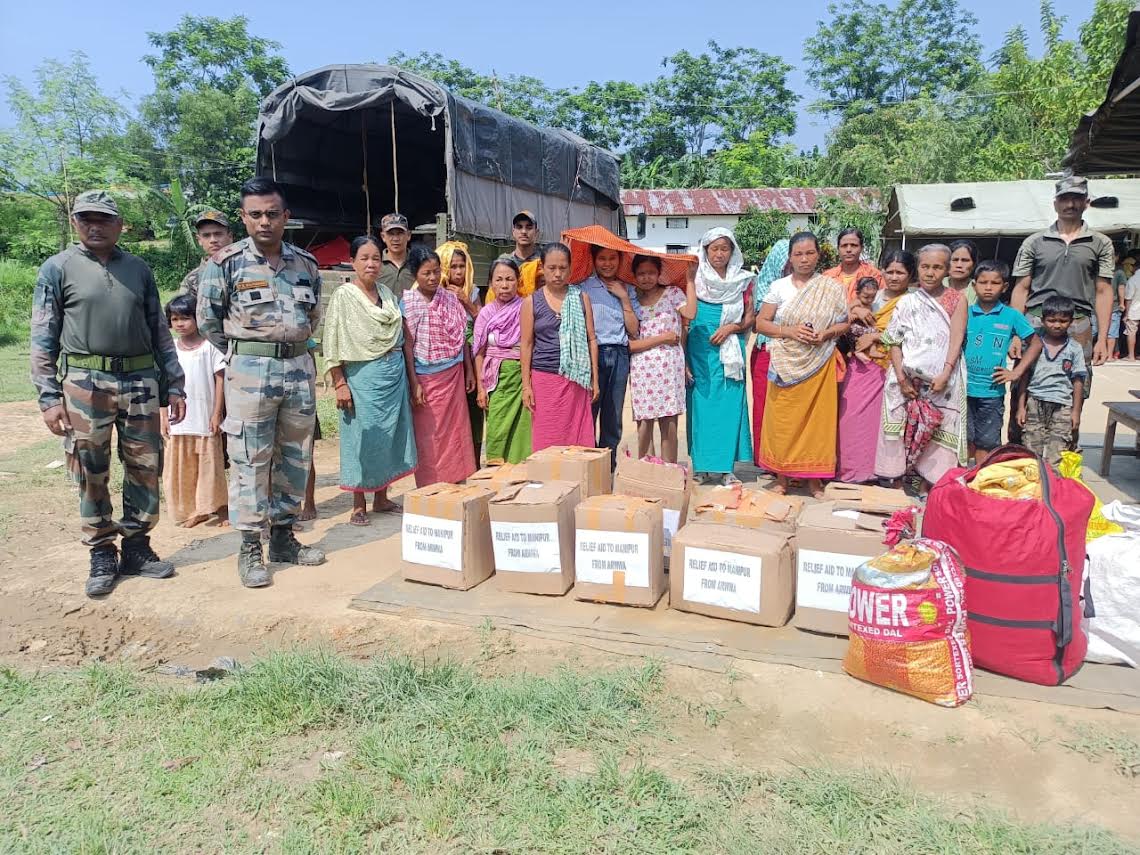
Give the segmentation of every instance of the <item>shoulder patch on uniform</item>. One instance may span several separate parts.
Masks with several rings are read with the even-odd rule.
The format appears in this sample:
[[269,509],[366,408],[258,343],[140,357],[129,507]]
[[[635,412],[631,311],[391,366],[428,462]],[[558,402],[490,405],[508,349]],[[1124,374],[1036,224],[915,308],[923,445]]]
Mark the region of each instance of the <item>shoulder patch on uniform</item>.
[[316,257],[306,250],[293,244],[293,248],[296,253],[307,260],[311,261],[315,264],[318,264]]
[[223,261],[243,251],[244,247],[244,241],[238,241],[220,249],[209,259],[218,265]]

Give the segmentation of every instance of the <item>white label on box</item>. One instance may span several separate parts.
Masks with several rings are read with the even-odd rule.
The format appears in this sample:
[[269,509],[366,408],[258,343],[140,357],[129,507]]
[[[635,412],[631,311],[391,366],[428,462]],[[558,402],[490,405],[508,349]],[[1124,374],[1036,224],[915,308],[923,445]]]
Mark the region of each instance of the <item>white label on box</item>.
[[649,588],[649,535],[644,532],[624,532],[578,529],[576,533],[576,577],[578,581],[607,585],[612,584],[615,572],[624,572],[626,586]]
[[760,609],[762,559],[758,556],[745,555],[724,551],[690,547],[685,547],[683,573],[683,596],[685,600],[750,613],[758,613]]
[[834,517],[844,518],[858,521],[860,514],[859,510],[852,509],[844,509],[842,510],[833,510],[832,515]]
[[819,609],[847,613],[850,606],[851,582],[855,569],[868,560],[869,556],[844,554],[800,548],[797,557],[797,607]]
[[462,570],[463,528],[462,521],[443,519],[404,512],[403,517],[402,544],[402,557],[404,561],[458,571]]
[[665,508],[663,512],[664,555],[667,557],[671,556],[672,541],[679,527],[680,521],[680,511]]
[[491,528],[496,571],[542,573],[561,573],[560,541],[557,522],[515,522],[491,521]]

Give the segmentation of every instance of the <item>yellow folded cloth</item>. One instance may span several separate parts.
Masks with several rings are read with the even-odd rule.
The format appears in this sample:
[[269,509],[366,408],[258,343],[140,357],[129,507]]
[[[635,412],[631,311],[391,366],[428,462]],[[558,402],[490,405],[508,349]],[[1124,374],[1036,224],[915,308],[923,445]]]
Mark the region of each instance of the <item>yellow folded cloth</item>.
[[1041,498],[1040,473],[1036,459],[1023,458],[1017,460],[1005,461],[984,466],[978,473],[970,484],[971,488],[988,496],[1003,498],[1024,499]]

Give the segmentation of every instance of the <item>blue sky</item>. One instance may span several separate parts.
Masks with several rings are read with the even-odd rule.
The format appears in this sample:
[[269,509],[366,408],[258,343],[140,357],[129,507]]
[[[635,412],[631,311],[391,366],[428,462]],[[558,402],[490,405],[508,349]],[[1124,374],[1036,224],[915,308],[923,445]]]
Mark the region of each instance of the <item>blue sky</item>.
[[[290,0],[248,8],[206,0],[189,7],[147,0],[118,0],[108,4],[62,0],[49,4],[0,0],[0,77],[14,75],[30,82],[34,67],[46,58],[64,58],[74,49],[86,51],[103,88],[136,99],[151,90],[151,73],[139,58],[148,51],[146,32],[172,29],[184,13],[225,17],[242,12],[250,19],[252,32],[279,41],[292,71],[300,72],[328,64],[382,61],[395,52],[439,51],[477,69],[506,74],[531,74],[556,87],[579,87],[590,80],[625,79],[643,83],[660,74],[660,58],[681,49],[699,52],[710,38],[726,45],[751,46],[781,56],[797,69],[789,82],[802,99],[795,142],[804,147],[823,143],[829,120],[808,112],[805,105],[816,97],[802,74],[802,44],[826,12],[827,0],[714,4],[661,0],[650,3],[620,3],[583,0],[570,6],[545,2],[483,3],[452,0],[388,3],[353,0],[324,4]],[[962,0],[977,18],[987,57],[999,45],[1006,30],[1021,22],[1031,34],[1035,52],[1039,50],[1039,0]],[[1058,13],[1067,17],[1066,35],[1072,36],[1091,11],[1091,0],[1055,0]],[[0,127],[12,121],[6,105],[0,103]],[[96,22],[90,12],[103,9],[106,19]]]

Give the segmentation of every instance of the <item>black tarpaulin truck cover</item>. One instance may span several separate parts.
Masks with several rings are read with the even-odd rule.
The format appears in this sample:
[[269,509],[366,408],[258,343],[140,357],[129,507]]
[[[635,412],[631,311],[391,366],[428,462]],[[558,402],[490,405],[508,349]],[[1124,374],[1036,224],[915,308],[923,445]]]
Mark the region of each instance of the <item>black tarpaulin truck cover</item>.
[[536,126],[451,93],[426,78],[386,65],[335,65],[298,75],[272,92],[262,103],[258,129],[257,172],[274,178],[284,186],[293,216],[308,229],[359,233],[397,206],[414,227],[434,222],[438,213],[448,212],[451,231],[495,241],[509,239],[513,214],[524,209],[533,211],[546,240],[556,239],[563,229],[598,223],[617,233],[621,227],[618,157],[567,131]]

